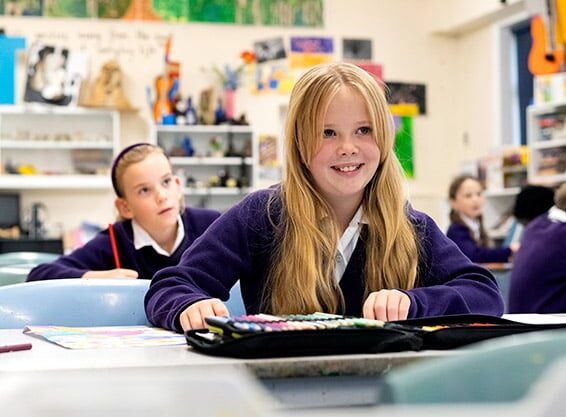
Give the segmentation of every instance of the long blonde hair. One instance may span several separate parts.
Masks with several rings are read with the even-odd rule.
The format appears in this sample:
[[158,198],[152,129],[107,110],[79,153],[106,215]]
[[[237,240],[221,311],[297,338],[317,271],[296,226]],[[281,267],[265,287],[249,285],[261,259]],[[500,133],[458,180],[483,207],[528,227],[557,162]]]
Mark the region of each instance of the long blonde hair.
[[363,268],[365,279],[365,296],[374,291],[389,288],[411,289],[415,285],[418,254],[415,232],[407,216],[402,182],[403,176],[399,162],[393,151],[394,141],[394,126],[382,89],[367,72],[351,64],[339,63],[319,66],[308,71],[298,80],[291,94],[286,123],[285,141],[286,157],[286,174],[281,187],[282,216],[276,230],[277,242],[269,277],[268,294],[264,294],[263,305],[275,314],[294,313],[307,313],[317,311],[336,312],[343,309],[344,300],[334,278],[335,263],[338,235],[335,215],[316,186],[308,166],[321,145],[324,119],[330,101],[341,88],[347,87],[360,94],[365,102],[376,141],[381,152],[379,168],[365,190],[362,206],[368,222],[366,241],[366,262]]

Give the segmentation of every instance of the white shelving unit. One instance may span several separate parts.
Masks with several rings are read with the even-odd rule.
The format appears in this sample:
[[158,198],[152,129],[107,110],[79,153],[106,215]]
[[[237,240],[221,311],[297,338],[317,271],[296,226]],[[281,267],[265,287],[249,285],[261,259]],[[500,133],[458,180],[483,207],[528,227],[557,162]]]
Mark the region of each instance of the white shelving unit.
[[[119,115],[117,111],[106,110],[36,105],[0,106],[0,158],[2,169],[0,177],[0,190],[85,189],[109,189],[111,185],[109,175],[112,159],[120,145],[119,134]],[[16,172],[27,172],[31,175],[21,175]]]
[[528,178],[530,183],[553,186],[566,181],[566,102],[558,102],[556,103],[530,106],[527,111],[527,137],[529,148]]
[[[242,126],[220,125],[216,126],[202,125],[154,125],[152,135],[153,141],[164,149],[169,156],[175,173],[184,181],[184,194],[188,205],[206,207],[224,211],[229,208],[256,187],[258,168],[258,148],[256,138],[251,126]],[[217,184],[215,180],[221,181],[221,178],[228,178],[227,185]],[[192,156],[188,156],[188,147],[189,142],[193,152]]]

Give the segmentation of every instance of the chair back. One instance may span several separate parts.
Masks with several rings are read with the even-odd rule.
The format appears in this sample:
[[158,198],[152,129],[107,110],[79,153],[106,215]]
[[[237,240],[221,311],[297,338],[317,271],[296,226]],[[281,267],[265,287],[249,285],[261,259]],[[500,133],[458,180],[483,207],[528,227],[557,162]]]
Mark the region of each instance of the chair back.
[[0,254],[0,265],[7,265],[28,264],[39,265],[37,264],[51,262],[58,258],[61,254],[38,252],[30,252],[23,251],[19,252],[9,252]]
[[231,316],[238,316],[246,314],[245,306],[242,298],[240,286],[240,281],[237,281],[230,291],[229,299],[225,303],[225,304],[229,311]]
[[553,362],[566,356],[566,331],[562,330],[542,331],[508,336],[485,341],[460,350],[460,354],[447,357],[422,361],[392,370],[381,381],[378,393],[379,404],[431,404],[511,402],[523,399],[536,382]]
[[29,273],[36,264],[26,264],[4,265],[0,265],[0,287],[2,286],[16,284],[25,282]]
[[21,328],[27,325],[54,325],[84,327],[101,326],[144,325],[149,324],[145,315],[144,300],[150,281],[139,279],[76,279],[65,279],[28,282],[0,287],[0,329]]

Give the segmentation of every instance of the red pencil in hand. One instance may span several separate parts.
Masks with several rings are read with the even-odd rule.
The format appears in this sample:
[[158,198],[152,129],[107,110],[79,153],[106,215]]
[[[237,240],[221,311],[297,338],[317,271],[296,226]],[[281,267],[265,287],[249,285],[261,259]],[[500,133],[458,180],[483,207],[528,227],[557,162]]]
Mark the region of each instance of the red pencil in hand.
[[109,235],[112,249],[114,257],[116,269],[120,269],[121,267],[118,250],[117,247],[116,240],[113,227],[113,224],[109,224]]

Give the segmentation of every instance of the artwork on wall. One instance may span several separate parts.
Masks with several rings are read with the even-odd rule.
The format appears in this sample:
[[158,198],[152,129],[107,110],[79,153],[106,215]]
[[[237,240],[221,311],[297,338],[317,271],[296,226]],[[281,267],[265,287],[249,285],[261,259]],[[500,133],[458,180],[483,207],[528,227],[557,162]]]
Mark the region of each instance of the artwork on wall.
[[0,14],[21,16],[32,15],[52,17],[96,18],[138,20],[160,20],[172,22],[201,22],[249,25],[282,26],[323,27],[323,0],[0,0]]
[[333,38],[325,37],[291,37],[290,41],[291,45],[290,50],[290,68],[306,68],[332,61],[334,49],[333,42]]
[[87,61],[85,53],[72,52],[65,48],[34,43],[30,48],[26,65],[26,81],[24,97],[24,102],[37,102],[63,105],[76,104],[77,102],[82,80],[86,77],[87,69]]
[[274,182],[280,181],[281,177],[281,165],[278,156],[278,152],[277,135],[271,134],[263,134],[259,136],[259,178],[262,180],[266,180]]
[[391,82],[387,81],[387,86],[386,90],[388,102],[392,105],[416,105],[417,114],[422,115],[426,115],[426,86],[423,84],[415,84],[396,82]]
[[261,63],[273,60],[282,59],[286,58],[286,53],[284,45],[283,38],[275,38],[272,39],[254,42],[254,51],[257,63]]
[[414,178],[413,145],[412,117],[408,116],[396,116],[395,119],[396,134],[394,151],[398,158],[405,174],[409,178]]
[[371,61],[372,57],[372,41],[368,39],[343,39],[343,59],[357,61],[362,60],[367,61]]

